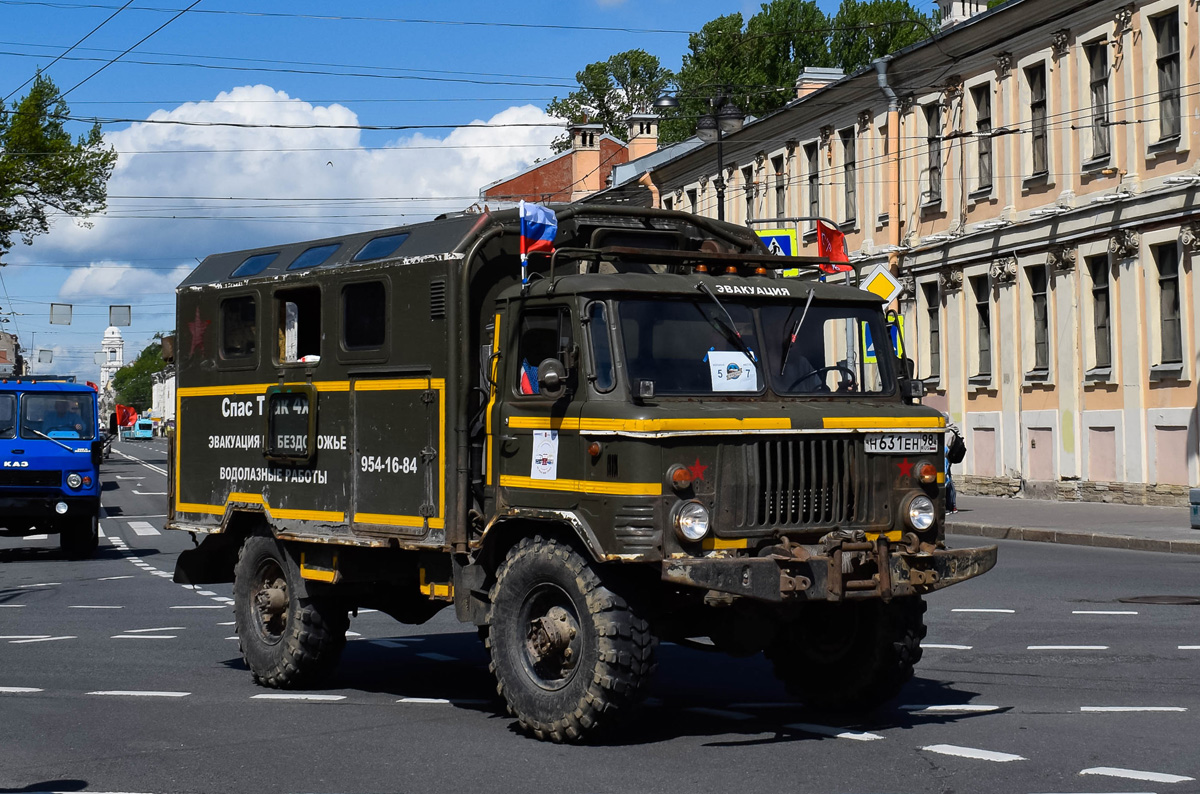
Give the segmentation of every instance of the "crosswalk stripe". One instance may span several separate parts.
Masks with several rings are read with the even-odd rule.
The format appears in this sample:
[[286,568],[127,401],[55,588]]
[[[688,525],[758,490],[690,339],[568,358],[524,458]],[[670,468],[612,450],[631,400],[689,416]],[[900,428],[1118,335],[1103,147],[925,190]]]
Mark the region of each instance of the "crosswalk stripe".
[[139,521],[128,522],[128,527],[136,534],[140,536],[156,536],[162,533],[149,522]]

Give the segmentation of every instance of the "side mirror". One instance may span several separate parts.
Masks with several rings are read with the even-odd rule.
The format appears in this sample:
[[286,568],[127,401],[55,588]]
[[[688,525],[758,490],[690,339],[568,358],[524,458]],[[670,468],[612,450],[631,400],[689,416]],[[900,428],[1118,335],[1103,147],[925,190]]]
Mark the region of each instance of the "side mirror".
[[909,402],[914,402],[918,401],[925,396],[925,385],[923,381],[909,377],[900,380],[900,388],[902,398]]
[[556,400],[563,395],[566,389],[567,371],[563,363],[553,358],[547,358],[538,365],[537,374],[539,393]]

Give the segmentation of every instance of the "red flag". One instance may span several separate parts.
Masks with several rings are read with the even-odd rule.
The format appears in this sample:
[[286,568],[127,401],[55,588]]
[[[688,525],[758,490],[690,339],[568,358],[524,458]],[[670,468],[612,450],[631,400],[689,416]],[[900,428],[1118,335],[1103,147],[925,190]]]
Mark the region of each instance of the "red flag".
[[136,410],[132,407],[118,404],[116,407],[117,422],[120,427],[130,427],[136,422],[138,417]]
[[831,263],[818,265],[823,272],[834,274],[854,270],[848,263],[848,257],[846,251],[844,233],[817,220],[817,235],[818,255],[829,259]]

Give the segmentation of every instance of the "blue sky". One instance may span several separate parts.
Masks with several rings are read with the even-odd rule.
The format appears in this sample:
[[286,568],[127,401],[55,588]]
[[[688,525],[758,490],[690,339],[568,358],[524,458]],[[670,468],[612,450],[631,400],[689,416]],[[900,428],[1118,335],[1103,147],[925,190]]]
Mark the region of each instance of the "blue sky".
[[[578,69],[620,51],[639,47],[658,56],[665,67],[677,69],[690,32],[717,16],[736,11],[752,15],[759,4],[709,0],[528,0],[522,3],[345,1],[336,3],[203,0],[115,63],[88,76],[188,6],[191,0],[136,0],[114,15],[125,0],[0,0],[0,97],[11,93],[40,67],[65,91],[74,117],[103,118],[106,138],[120,152],[107,212],[86,229],[64,218],[31,246],[17,245],[0,271],[0,305],[26,348],[53,349],[55,363],[35,369],[98,377],[94,359],[112,304],[133,304],[133,326],[124,329],[127,363],[156,333],[174,328],[173,288],[198,261],[210,253],[396,225],[469,206],[480,187],[549,154],[548,142],[558,133],[541,110],[552,98],[570,92]],[[74,305],[72,326],[49,325],[50,302]],[[108,21],[61,61],[51,62],[112,15]],[[824,10],[835,11],[837,0],[822,0]],[[396,130],[400,125],[449,125]]]

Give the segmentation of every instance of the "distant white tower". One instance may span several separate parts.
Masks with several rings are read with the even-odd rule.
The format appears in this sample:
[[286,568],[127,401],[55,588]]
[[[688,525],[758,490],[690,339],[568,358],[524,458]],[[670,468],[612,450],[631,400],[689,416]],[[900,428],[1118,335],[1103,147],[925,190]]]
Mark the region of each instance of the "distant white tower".
[[113,376],[123,365],[123,350],[124,344],[121,332],[116,326],[110,326],[105,331],[102,343],[102,350],[105,358],[100,368],[100,389],[102,394]]

